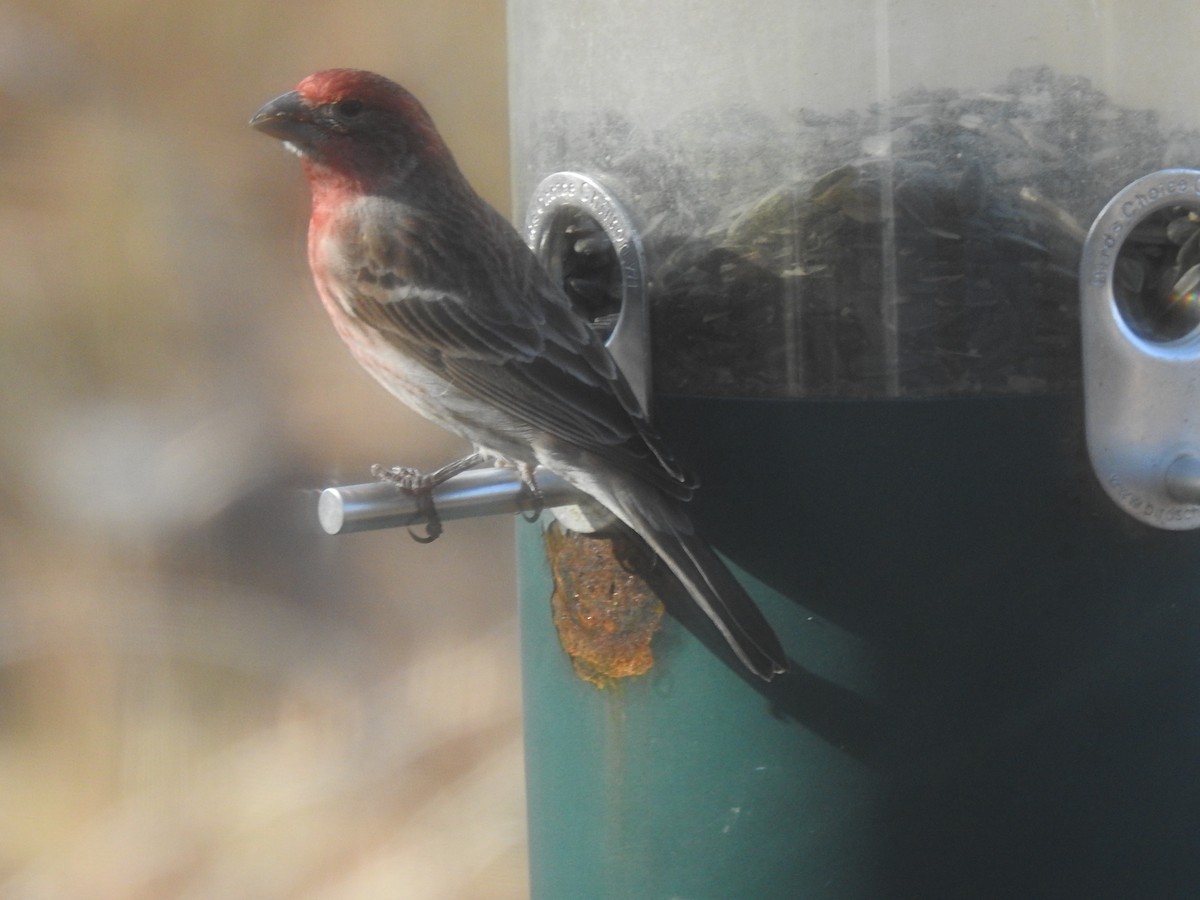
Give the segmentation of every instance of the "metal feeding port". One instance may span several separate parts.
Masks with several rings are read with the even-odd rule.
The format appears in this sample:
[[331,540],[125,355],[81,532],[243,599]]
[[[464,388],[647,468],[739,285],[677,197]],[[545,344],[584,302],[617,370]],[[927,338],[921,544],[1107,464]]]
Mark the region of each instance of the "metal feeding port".
[[571,172],[559,172],[547,177],[535,188],[525,223],[525,239],[548,271],[601,336],[645,413],[649,413],[651,387],[649,310],[646,296],[645,263],[640,238],[623,206],[604,185],[589,176]]
[[1085,243],[1081,266],[1082,326],[1085,402],[1089,453],[1098,478],[1112,499],[1134,517],[1162,529],[1181,530],[1200,527],[1200,170],[1167,169],[1140,178],[1115,195],[1095,221]]

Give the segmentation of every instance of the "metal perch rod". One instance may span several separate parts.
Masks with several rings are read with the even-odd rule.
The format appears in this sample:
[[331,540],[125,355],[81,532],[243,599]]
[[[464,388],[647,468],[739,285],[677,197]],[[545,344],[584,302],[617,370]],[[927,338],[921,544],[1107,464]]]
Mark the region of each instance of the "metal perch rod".
[[[426,520],[420,511],[416,497],[392,483],[380,480],[362,484],[326,488],[321,492],[318,503],[318,517],[323,530],[330,535],[370,530],[423,524]],[[496,467],[469,470],[449,479],[433,490],[432,498],[439,517],[444,520],[522,512],[529,507],[529,500],[514,469]],[[546,509],[577,503],[581,496],[574,488],[546,469],[537,469],[535,478]]]

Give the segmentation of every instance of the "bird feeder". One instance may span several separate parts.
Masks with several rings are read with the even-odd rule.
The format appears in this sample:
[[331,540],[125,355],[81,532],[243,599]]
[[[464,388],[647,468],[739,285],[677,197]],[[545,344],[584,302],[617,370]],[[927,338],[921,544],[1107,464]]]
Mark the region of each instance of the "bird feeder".
[[[509,0],[509,52],[516,217],[531,244],[602,333],[667,440],[702,479],[695,517],[777,628],[794,670],[767,685],[740,671],[702,622],[637,609],[638,673],[583,678],[563,633],[561,600],[610,589],[617,610],[635,608],[619,576],[583,584],[547,563],[547,539],[538,526],[520,525],[525,704],[533,896],[774,898],[1191,896],[1200,884],[1200,476],[1200,107],[1195,102],[1200,6],[1167,0],[1146,6],[1022,2],[968,8],[936,1],[838,4]],[[598,606],[576,618],[623,629]]]

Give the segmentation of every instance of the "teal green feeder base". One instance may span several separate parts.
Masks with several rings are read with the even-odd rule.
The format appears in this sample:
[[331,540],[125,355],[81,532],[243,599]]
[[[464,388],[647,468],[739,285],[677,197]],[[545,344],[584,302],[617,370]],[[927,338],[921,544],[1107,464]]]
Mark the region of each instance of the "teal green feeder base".
[[[870,852],[869,837],[858,827],[863,815],[847,814],[846,806],[870,805],[875,780],[864,764],[775,711],[756,679],[725,663],[668,616],[655,640],[656,663],[651,673],[601,689],[576,675],[552,625],[548,600],[552,585],[537,527],[521,528],[522,593],[530,600],[523,610],[527,758],[535,898],[790,896],[780,879],[802,878],[831,888],[824,896],[861,895]],[[811,640],[810,666],[825,663],[838,680],[870,686],[853,668],[862,662],[853,635],[824,633]],[[837,631],[790,621],[806,614],[762,585],[755,595],[773,622],[794,624],[788,631]],[[810,821],[825,823],[820,829],[779,828],[779,822],[798,819],[797,801]]]

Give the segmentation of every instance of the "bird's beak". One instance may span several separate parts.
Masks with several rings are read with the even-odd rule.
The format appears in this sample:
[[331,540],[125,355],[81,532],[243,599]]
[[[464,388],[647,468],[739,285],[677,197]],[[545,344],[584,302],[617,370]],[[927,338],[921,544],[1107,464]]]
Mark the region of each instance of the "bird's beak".
[[299,92],[293,90],[271,100],[255,113],[249,122],[250,126],[270,136],[285,142],[301,152],[311,147],[319,133],[310,108],[304,101]]

